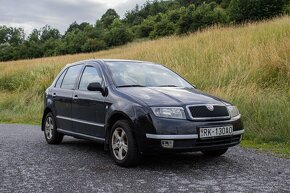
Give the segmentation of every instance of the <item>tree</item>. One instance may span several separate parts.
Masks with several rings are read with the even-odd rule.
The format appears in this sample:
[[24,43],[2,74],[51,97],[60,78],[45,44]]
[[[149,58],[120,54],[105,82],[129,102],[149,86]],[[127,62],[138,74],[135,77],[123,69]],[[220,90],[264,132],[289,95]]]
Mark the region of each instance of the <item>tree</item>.
[[137,27],[136,32],[136,36],[140,38],[149,37],[149,35],[154,29],[154,20],[153,22],[152,18],[152,17],[145,20],[138,26]]
[[115,46],[122,45],[128,42],[132,41],[133,37],[133,34],[123,25],[119,19],[115,19],[112,24],[109,28],[110,28],[109,32],[106,35],[106,39],[108,46]]
[[170,21],[166,15],[163,15],[162,19],[154,25],[154,29],[150,34],[150,38],[156,38],[164,36],[172,35],[175,31],[175,25]]
[[53,28],[48,25],[47,25],[45,26],[41,29],[40,41],[41,40],[43,42],[48,41],[50,39],[57,39],[61,38],[61,35],[58,29]]
[[69,25],[68,29],[66,30],[65,35],[70,32],[71,32],[76,29],[79,29],[79,25],[75,20],[73,23]]
[[40,29],[35,29],[25,38],[24,29],[4,26],[0,26],[0,61],[27,58],[32,58],[64,54],[71,54],[83,52],[91,52],[125,44],[137,38],[157,38],[174,34],[184,34],[196,31],[215,24],[226,24],[232,22],[238,23],[243,22],[270,18],[282,14],[290,14],[290,0],[167,0],[148,0],[142,6],[136,5],[134,9],[126,12],[124,19],[121,19],[114,9],[108,9],[94,25],[84,22],[78,24],[76,21],[70,24],[63,36],[59,30],[47,25]]
[[8,41],[9,29],[5,26],[0,26],[0,45],[3,44],[8,43]]
[[23,43],[25,37],[24,30],[21,28],[16,28],[4,26],[0,26],[0,44],[9,44],[14,46],[21,45],[19,44]]
[[76,29],[72,31],[68,33],[67,33],[64,39],[66,48],[66,52],[70,54],[79,53],[82,51],[82,47],[85,43],[86,41],[86,37],[84,32],[78,29]]
[[183,34],[188,32],[193,21],[192,12],[194,12],[196,8],[195,9],[195,5],[190,5],[187,9],[183,11],[177,23],[176,31],[178,35]]
[[36,42],[40,41],[41,31],[37,30],[38,29],[33,29],[33,30],[29,36],[28,37],[28,41],[32,41]]
[[115,19],[119,19],[119,15],[117,13],[114,9],[108,9],[105,14],[102,15],[101,20],[101,21],[104,25],[105,28],[106,26],[106,28],[110,26],[113,22]]
[[285,1],[283,0],[232,0],[229,6],[229,10],[230,16],[232,20],[238,23],[246,21],[254,20],[258,20],[270,18],[280,14],[283,12],[283,6],[285,5]]

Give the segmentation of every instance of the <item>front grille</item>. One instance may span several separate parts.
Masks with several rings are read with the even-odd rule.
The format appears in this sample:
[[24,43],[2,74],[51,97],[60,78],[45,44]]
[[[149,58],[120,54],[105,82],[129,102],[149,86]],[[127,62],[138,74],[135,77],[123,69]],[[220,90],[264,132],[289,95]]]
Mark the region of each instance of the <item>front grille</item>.
[[203,118],[223,118],[228,118],[229,116],[228,110],[227,110],[226,106],[213,105],[213,107],[214,107],[212,111],[208,109],[206,105],[201,105],[197,106],[189,106],[188,109],[190,114],[193,119],[198,118],[196,119]]

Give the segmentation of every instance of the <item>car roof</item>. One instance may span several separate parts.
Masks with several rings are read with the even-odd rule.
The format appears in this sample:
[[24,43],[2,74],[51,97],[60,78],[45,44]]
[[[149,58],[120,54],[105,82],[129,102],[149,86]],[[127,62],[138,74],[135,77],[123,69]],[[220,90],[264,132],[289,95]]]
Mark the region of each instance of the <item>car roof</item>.
[[68,67],[81,64],[85,62],[104,62],[102,63],[111,62],[129,62],[142,63],[146,62],[147,63],[151,63],[153,62],[144,61],[134,60],[118,59],[88,59],[90,60],[86,60],[75,62],[76,63],[67,64],[66,67]]

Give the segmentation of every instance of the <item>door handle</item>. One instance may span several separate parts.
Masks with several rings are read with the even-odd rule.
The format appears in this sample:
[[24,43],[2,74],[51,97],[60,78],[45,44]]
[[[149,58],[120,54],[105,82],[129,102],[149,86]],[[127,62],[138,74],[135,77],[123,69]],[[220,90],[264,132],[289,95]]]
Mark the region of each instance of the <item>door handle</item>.
[[78,99],[78,95],[74,95],[73,97],[73,101],[76,102]]

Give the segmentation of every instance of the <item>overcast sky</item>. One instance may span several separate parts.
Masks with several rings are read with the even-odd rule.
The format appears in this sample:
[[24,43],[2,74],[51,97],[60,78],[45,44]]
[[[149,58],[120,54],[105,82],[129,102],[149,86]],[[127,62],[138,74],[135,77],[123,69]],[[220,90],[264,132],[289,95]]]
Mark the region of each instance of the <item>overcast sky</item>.
[[29,33],[35,28],[39,29],[40,28],[47,24],[53,27],[59,29],[63,33],[68,27],[72,22],[77,21],[78,23],[85,22],[93,23],[103,15],[108,8],[114,8],[121,17],[124,16],[125,12],[134,8],[136,4],[143,5],[147,0],[0,0],[0,25],[4,25],[16,27],[23,27],[26,33]]

